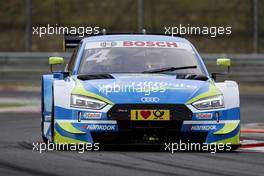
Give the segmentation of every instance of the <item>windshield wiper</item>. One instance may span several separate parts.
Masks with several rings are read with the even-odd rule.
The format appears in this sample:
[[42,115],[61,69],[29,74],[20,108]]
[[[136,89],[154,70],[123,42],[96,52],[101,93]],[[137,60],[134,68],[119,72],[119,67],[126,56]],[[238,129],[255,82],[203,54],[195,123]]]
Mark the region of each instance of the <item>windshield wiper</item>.
[[181,70],[186,69],[190,69],[197,68],[197,66],[185,66],[183,67],[169,67],[157,69],[149,70],[141,72],[144,73],[158,73],[170,71]]
[[194,80],[207,81],[208,79],[208,77],[204,75],[200,74],[195,74],[189,73],[191,74],[176,74],[176,79],[185,79]]
[[114,79],[114,78],[111,74],[105,73],[97,73],[99,74],[94,73],[92,74],[90,74],[78,75],[77,78],[84,81],[87,80],[102,79]]

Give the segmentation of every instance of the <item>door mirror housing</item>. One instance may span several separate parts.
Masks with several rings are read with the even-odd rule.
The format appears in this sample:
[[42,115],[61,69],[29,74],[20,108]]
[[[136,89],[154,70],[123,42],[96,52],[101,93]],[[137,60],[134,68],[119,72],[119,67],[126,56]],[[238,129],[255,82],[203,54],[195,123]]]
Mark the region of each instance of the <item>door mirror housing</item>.
[[228,68],[228,72],[230,72],[231,63],[231,59],[227,58],[218,58],[216,61],[216,65],[219,66],[223,66]]
[[217,75],[225,75],[230,72],[231,63],[231,59],[227,58],[218,58],[216,61],[216,65],[218,66],[227,67],[227,72],[217,73],[213,73],[211,74],[213,79],[216,80]]
[[49,60],[48,60],[50,67],[50,71],[53,72],[53,65],[60,65],[64,63],[64,58],[60,57],[49,57]]

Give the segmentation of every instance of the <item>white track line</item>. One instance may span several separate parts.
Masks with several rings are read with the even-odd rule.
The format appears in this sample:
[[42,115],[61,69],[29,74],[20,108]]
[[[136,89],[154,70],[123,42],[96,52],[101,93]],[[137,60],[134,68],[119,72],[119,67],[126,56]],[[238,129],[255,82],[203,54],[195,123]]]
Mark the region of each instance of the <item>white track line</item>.
[[27,112],[32,112],[32,113],[36,112],[40,112],[40,107],[36,106],[22,106],[20,107],[12,107],[4,108],[0,108],[0,113],[7,113],[11,112],[10,113],[14,112],[17,113],[22,112],[20,113]]

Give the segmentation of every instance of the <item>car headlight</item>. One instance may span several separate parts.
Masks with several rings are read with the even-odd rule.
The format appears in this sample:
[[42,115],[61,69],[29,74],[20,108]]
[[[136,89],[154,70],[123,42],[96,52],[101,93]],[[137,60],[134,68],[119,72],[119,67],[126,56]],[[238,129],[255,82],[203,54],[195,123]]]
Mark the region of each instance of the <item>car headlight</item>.
[[222,108],[224,107],[224,103],[223,96],[221,95],[217,96],[209,97],[202,99],[201,99],[191,104],[197,109],[200,110],[204,110],[215,109]]
[[90,109],[94,109],[96,110],[101,109],[105,106],[106,106],[107,103],[104,102],[100,100],[84,96],[76,95],[71,95],[71,107],[81,108]]

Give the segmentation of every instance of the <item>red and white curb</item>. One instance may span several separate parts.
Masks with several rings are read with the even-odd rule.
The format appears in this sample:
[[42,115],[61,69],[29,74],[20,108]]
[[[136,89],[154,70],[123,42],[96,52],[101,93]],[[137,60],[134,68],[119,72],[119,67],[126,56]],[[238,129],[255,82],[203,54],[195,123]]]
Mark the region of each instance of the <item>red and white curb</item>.
[[241,133],[264,133],[264,129],[258,128],[242,128],[241,131]]
[[250,123],[248,124],[243,124],[241,130],[241,147],[238,149],[242,151],[255,152],[263,152],[264,154],[264,123]]
[[241,143],[241,147],[238,149],[242,151],[256,152],[260,152],[264,153],[264,141],[262,141],[247,139],[249,140],[242,140]]

